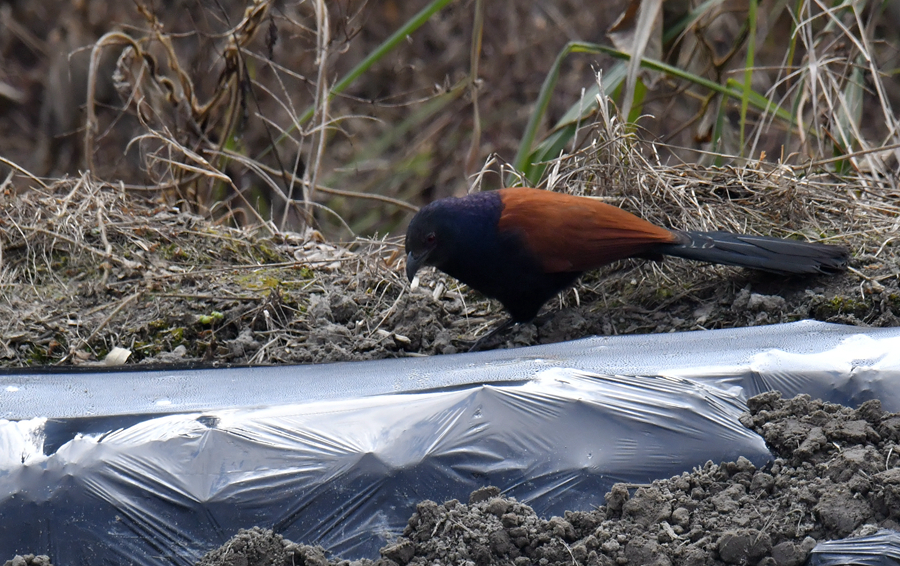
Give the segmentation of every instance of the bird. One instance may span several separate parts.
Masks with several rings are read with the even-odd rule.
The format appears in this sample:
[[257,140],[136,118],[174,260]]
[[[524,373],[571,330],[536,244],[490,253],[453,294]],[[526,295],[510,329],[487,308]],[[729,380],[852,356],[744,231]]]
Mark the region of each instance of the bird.
[[510,316],[506,324],[491,332],[490,336],[514,323],[528,322],[535,318],[542,306],[560,292],[572,286],[583,273],[622,259],[638,257],[659,260],[665,255],[710,263],[748,268],[780,275],[834,274],[846,269],[850,253],[845,247],[762,236],[737,234],[723,231],[699,232],[664,228],[617,207],[593,198],[534,188],[517,187],[472,193],[466,196],[439,199],[421,208],[410,221],[405,238],[406,274],[411,283],[422,266],[432,266],[502,304]]

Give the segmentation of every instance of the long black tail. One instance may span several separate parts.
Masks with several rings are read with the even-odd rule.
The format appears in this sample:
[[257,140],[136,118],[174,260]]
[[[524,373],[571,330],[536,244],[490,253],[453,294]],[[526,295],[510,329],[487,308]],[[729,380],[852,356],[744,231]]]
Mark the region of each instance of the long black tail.
[[662,254],[712,263],[756,269],[783,275],[796,274],[835,273],[846,269],[849,255],[847,248],[836,246],[759,236],[733,234],[728,232],[678,232],[683,241],[679,244],[665,244],[654,250]]

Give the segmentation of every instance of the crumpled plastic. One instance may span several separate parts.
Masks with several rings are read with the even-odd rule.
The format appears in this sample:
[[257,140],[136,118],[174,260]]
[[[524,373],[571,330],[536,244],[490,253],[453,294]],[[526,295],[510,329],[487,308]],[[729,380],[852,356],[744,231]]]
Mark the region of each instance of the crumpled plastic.
[[291,540],[319,545],[344,558],[377,556],[377,549],[401,532],[418,501],[464,498],[475,488],[492,484],[546,516],[603,504],[602,495],[616,482],[645,483],[702,465],[745,457],[760,466],[771,457],[760,438],[737,422],[749,396],[775,388],[788,397],[799,393],[851,405],[878,397],[887,411],[900,411],[900,329],[869,329],[805,322],[767,327],[661,335],[596,338],[511,351],[314,366],[60,375],[17,374],[0,377],[0,551],[8,556],[30,552],[49,553],[57,566],[86,563],[191,564],[242,528],[257,525],[272,528]]
[[869,566],[895,566],[900,565],[900,533],[891,530],[883,529],[872,535],[819,543],[810,553],[807,566],[842,566],[846,565]]

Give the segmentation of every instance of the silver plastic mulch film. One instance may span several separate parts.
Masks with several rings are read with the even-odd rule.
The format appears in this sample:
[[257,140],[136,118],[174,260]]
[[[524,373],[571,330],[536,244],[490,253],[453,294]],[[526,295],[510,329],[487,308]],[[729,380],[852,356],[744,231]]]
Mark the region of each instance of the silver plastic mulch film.
[[545,516],[602,505],[602,496],[614,482],[644,483],[704,464],[745,457],[759,466],[770,458],[762,439],[737,422],[749,396],[775,388],[788,397],[799,393],[851,405],[878,397],[887,411],[900,411],[900,329],[865,329],[807,322],[757,328],[644,336],[597,338],[512,351],[315,366],[164,372],[0,376],[0,466],[0,553],[53,552],[56,566],[121,559],[142,564],[190,564],[245,526],[272,527],[291,540],[320,545],[343,557],[376,556],[378,548],[401,532],[419,500],[465,499],[474,488],[494,484]]

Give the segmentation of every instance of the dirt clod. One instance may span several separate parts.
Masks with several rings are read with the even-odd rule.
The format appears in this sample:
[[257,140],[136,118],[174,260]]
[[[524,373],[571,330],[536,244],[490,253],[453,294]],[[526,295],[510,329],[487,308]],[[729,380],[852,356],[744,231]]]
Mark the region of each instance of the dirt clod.
[[50,559],[47,555],[38,555],[28,554],[26,555],[17,555],[12,559],[5,562],[3,566],[52,566]]
[[323,550],[319,547],[295,544],[270,530],[256,527],[247,530],[242,529],[224,545],[208,553],[198,562],[198,566],[291,566],[295,565],[314,566],[326,566],[330,563],[326,558]]

